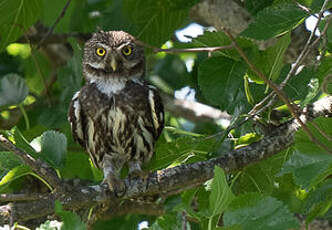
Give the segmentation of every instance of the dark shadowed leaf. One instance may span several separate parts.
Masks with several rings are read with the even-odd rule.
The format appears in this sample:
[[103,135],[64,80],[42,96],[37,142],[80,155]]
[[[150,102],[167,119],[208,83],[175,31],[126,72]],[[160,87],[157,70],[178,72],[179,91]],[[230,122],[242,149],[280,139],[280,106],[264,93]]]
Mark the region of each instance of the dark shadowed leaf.
[[304,208],[302,209],[304,210],[306,215],[307,215],[307,219],[306,221],[310,223],[313,219],[319,216],[319,217],[323,217],[329,209],[330,209],[332,205],[331,201],[332,197],[332,179],[328,179],[322,184],[317,188],[310,193],[309,194],[306,199]]
[[244,2],[245,6],[249,12],[253,15],[256,15],[256,13],[268,6],[270,6],[273,2],[273,0],[248,0]]
[[259,40],[265,40],[282,34],[287,32],[296,27],[299,23],[303,22],[304,19],[308,14],[294,3],[291,4],[281,4],[265,8],[257,14],[254,20],[245,31],[242,32],[241,35],[247,37]]
[[293,228],[297,228],[299,226],[298,221],[290,212],[287,207],[280,201],[272,197],[262,195],[258,193],[247,193],[249,194],[242,195],[234,199],[225,212],[223,218],[225,227],[231,227],[234,225],[240,225],[243,230],[263,230],[267,229],[272,230],[284,230]]
[[[268,79],[275,80],[278,78],[284,63],[284,55],[287,48],[290,43],[290,33],[288,33],[283,36],[279,38],[275,45],[271,47],[270,47],[264,51],[257,51],[256,55],[254,57],[253,62],[259,70],[263,72]],[[248,74],[251,79],[257,82],[263,83],[263,80],[258,76],[251,70],[250,70]]]
[[0,37],[1,41],[0,46],[0,52],[11,42],[15,41],[18,38],[37,20],[39,15],[40,15],[43,4],[38,0],[2,0],[0,3],[0,15],[2,15],[0,18]]
[[32,146],[33,146],[36,151],[40,153],[40,157],[47,162],[53,167],[55,168],[59,168],[64,167],[65,163],[66,156],[67,150],[67,140],[65,136],[65,135],[56,131],[46,131],[40,136],[32,140],[31,145]]
[[29,90],[23,78],[16,74],[11,73],[4,76],[0,79],[0,106],[16,105],[24,101],[24,100],[28,94]]
[[66,66],[63,67],[58,69],[58,79],[61,89],[61,96],[60,98],[63,103],[61,105],[66,109],[67,109],[71,100],[71,99],[75,92],[76,92],[81,88],[82,84],[82,49],[76,41],[72,40],[70,40],[74,53],[73,57],[67,62]]
[[[332,156],[324,150],[319,147],[309,139],[306,133],[302,129],[296,133],[295,148],[295,152],[290,158],[284,165],[279,175],[282,175],[286,173],[293,173],[296,183],[304,188],[309,189],[311,188],[320,182],[325,178],[331,174],[332,170]],[[325,118],[319,118],[314,121],[318,127],[326,133],[327,135],[332,136],[332,123],[331,119]],[[313,134],[320,142],[325,144],[328,148],[332,149],[332,143],[328,141],[314,128],[309,124],[308,126]]]
[[13,168],[22,164],[22,162],[20,158],[12,153],[13,152],[0,152],[0,174],[1,176],[4,172],[8,171]]
[[166,168],[168,166],[172,164],[176,165],[181,163],[185,163],[189,161],[193,158],[197,161],[206,159],[208,153],[212,151],[215,147],[216,140],[212,138],[208,139],[199,138],[195,138],[187,136],[183,136],[185,137],[180,137],[175,140],[171,142],[167,142],[161,139],[157,144],[155,149],[156,153],[155,156],[149,164],[148,167],[149,169],[154,170],[162,168]]
[[[284,90],[288,96],[291,100],[302,100],[307,96],[310,89],[310,86],[309,86],[311,79],[315,77],[315,73],[313,69],[314,68],[310,68],[304,67],[299,73],[294,76],[291,77],[289,81],[286,85],[284,89]],[[284,80],[290,70],[290,65],[285,65],[281,72],[280,77],[277,82],[280,83]]]
[[147,43],[158,47],[165,42],[170,39],[174,32],[174,30],[179,29],[183,24],[188,15],[189,8],[178,8],[178,4],[173,4],[172,1],[164,0],[124,0],[124,10],[125,14],[130,20],[130,22],[136,26],[136,31],[135,35],[141,40]]
[[185,64],[178,56],[172,55],[168,55],[164,58],[159,60],[158,61],[154,66],[154,74],[155,74],[161,77],[163,81],[169,85],[172,89],[177,90],[189,84],[189,81],[190,77]]
[[207,100],[211,103],[215,105],[219,105],[222,110],[226,110],[232,114],[236,108],[243,107],[247,106],[246,99],[244,93],[243,86],[244,82],[243,77],[246,70],[246,66],[241,62],[237,62],[231,59],[226,58],[221,56],[216,56],[218,57],[213,57],[206,60],[199,66],[198,73],[198,83],[203,94]]

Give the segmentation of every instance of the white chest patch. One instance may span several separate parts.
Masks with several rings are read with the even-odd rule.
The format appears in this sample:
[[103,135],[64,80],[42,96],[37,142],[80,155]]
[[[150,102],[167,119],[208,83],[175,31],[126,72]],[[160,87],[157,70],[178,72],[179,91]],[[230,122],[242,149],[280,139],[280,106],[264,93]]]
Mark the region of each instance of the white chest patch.
[[109,96],[110,96],[117,93],[123,89],[125,88],[126,82],[125,80],[113,79],[109,79],[111,80],[102,80],[94,81],[98,89],[103,93]]

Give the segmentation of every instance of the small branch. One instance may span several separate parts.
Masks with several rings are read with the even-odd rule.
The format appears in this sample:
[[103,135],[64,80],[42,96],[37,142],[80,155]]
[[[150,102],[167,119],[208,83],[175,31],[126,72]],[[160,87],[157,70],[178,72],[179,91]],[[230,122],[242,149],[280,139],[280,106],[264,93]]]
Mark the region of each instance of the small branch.
[[168,49],[163,49],[154,47],[149,47],[150,46],[145,44],[145,46],[147,46],[150,48],[152,48],[154,53],[160,52],[164,52],[173,54],[176,53],[180,53],[197,52],[214,52],[219,50],[223,50],[230,49],[234,48],[234,45],[230,45],[213,47],[208,47],[190,48],[178,49],[174,48]]
[[52,169],[44,167],[41,162],[36,160],[29,155],[29,154],[17,147],[15,145],[2,135],[0,135],[0,146],[20,157],[33,171],[42,177],[54,188],[58,190],[61,190],[61,183],[59,179],[56,175],[54,171]]
[[44,40],[46,40],[46,38],[52,34],[56,26],[64,16],[68,7],[69,7],[71,0],[67,0],[67,1],[59,16],[58,17],[55,22],[49,30],[47,34],[45,36],[40,42],[37,47],[37,51],[39,49],[41,45],[43,45]]

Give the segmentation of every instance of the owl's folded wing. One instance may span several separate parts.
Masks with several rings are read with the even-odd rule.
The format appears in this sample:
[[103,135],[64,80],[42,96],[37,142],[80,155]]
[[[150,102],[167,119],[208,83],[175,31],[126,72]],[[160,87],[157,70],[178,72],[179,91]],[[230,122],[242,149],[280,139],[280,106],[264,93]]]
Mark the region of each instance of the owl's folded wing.
[[155,87],[153,86],[149,86],[149,91],[148,98],[151,115],[153,123],[154,131],[154,136],[155,140],[159,137],[164,127],[164,110],[161,97],[160,97],[159,93]]
[[81,104],[79,100],[79,95],[80,91],[78,91],[73,97],[69,107],[68,117],[69,123],[70,121],[73,136],[75,140],[76,141],[83,146],[85,146],[83,130],[84,128],[84,120],[82,115]]

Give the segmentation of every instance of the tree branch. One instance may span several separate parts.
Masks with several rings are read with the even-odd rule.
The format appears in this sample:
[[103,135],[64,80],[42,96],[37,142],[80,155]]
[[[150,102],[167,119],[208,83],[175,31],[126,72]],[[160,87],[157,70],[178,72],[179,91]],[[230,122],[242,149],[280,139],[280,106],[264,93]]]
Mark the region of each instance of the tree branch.
[[165,108],[168,111],[173,115],[178,117],[182,117],[188,120],[195,122],[211,122],[215,123],[221,120],[226,120],[231,121],[231,116],[225,112],[223,112],[217,109],[212,107],[198,102],[179,99],[175,99],[171,97],[166,94],[161,94]]
[[[100,203],[111,202],[111,204],[117,204],[124,199],[121,208],[115,206],[104,215],[106,218],[115,216],[119,214],[142,212],[141,209],[136,209],[134,205],[139,205],[137,202],[132,200],[138,197],[155,196],[165,197],[171,194],[177,193],[200,185],[213,177],[213,171],[215,164],[221,167],[227,172],[238,170],[254,162],[256,162],[273,155],[285,149],[293,144],[295,133],[301,126],[297,120],[293,118],[292,120],[274,129],[270,134],[259,141],[249,145],[240,149],[234,150],[223,156],[205,161],[189,164],[185,164],[150,173],[147,180],[139,179],[125,179],[127,191],[122,198],[118,198],[113,194],[109,194],[108,190],[100,186],[72,186],[65,190],[69,192],[59,191],[49,195],[40,200],[1,206],[0,209],[0,224],[8,223],[11,217],[15,221],[27,220],[48,215],[54,213],[54,204],[55,200],[59,200],[64,206],[64,208],[73,210],[86,209]],[[332,96],[328,96],[321,99],[313,104],[306,107],[300,117],[301,121],[305,123],[315,118],[322,116],[327,116],[332,117]],[[141,204],[145,207],[157,207],[156,204]]]
[[50,168],[45,167],[43,163],[41,161],[37,160],[32,157],[27,153],[21,149],[15,146],[15,145],[2,135],[0,135],[0,146],[6,149],[7,150],[12,152],[19,157],[36,173],[41,176],[55,189],[62,190],[62,185],[59,179],[53,170]]

